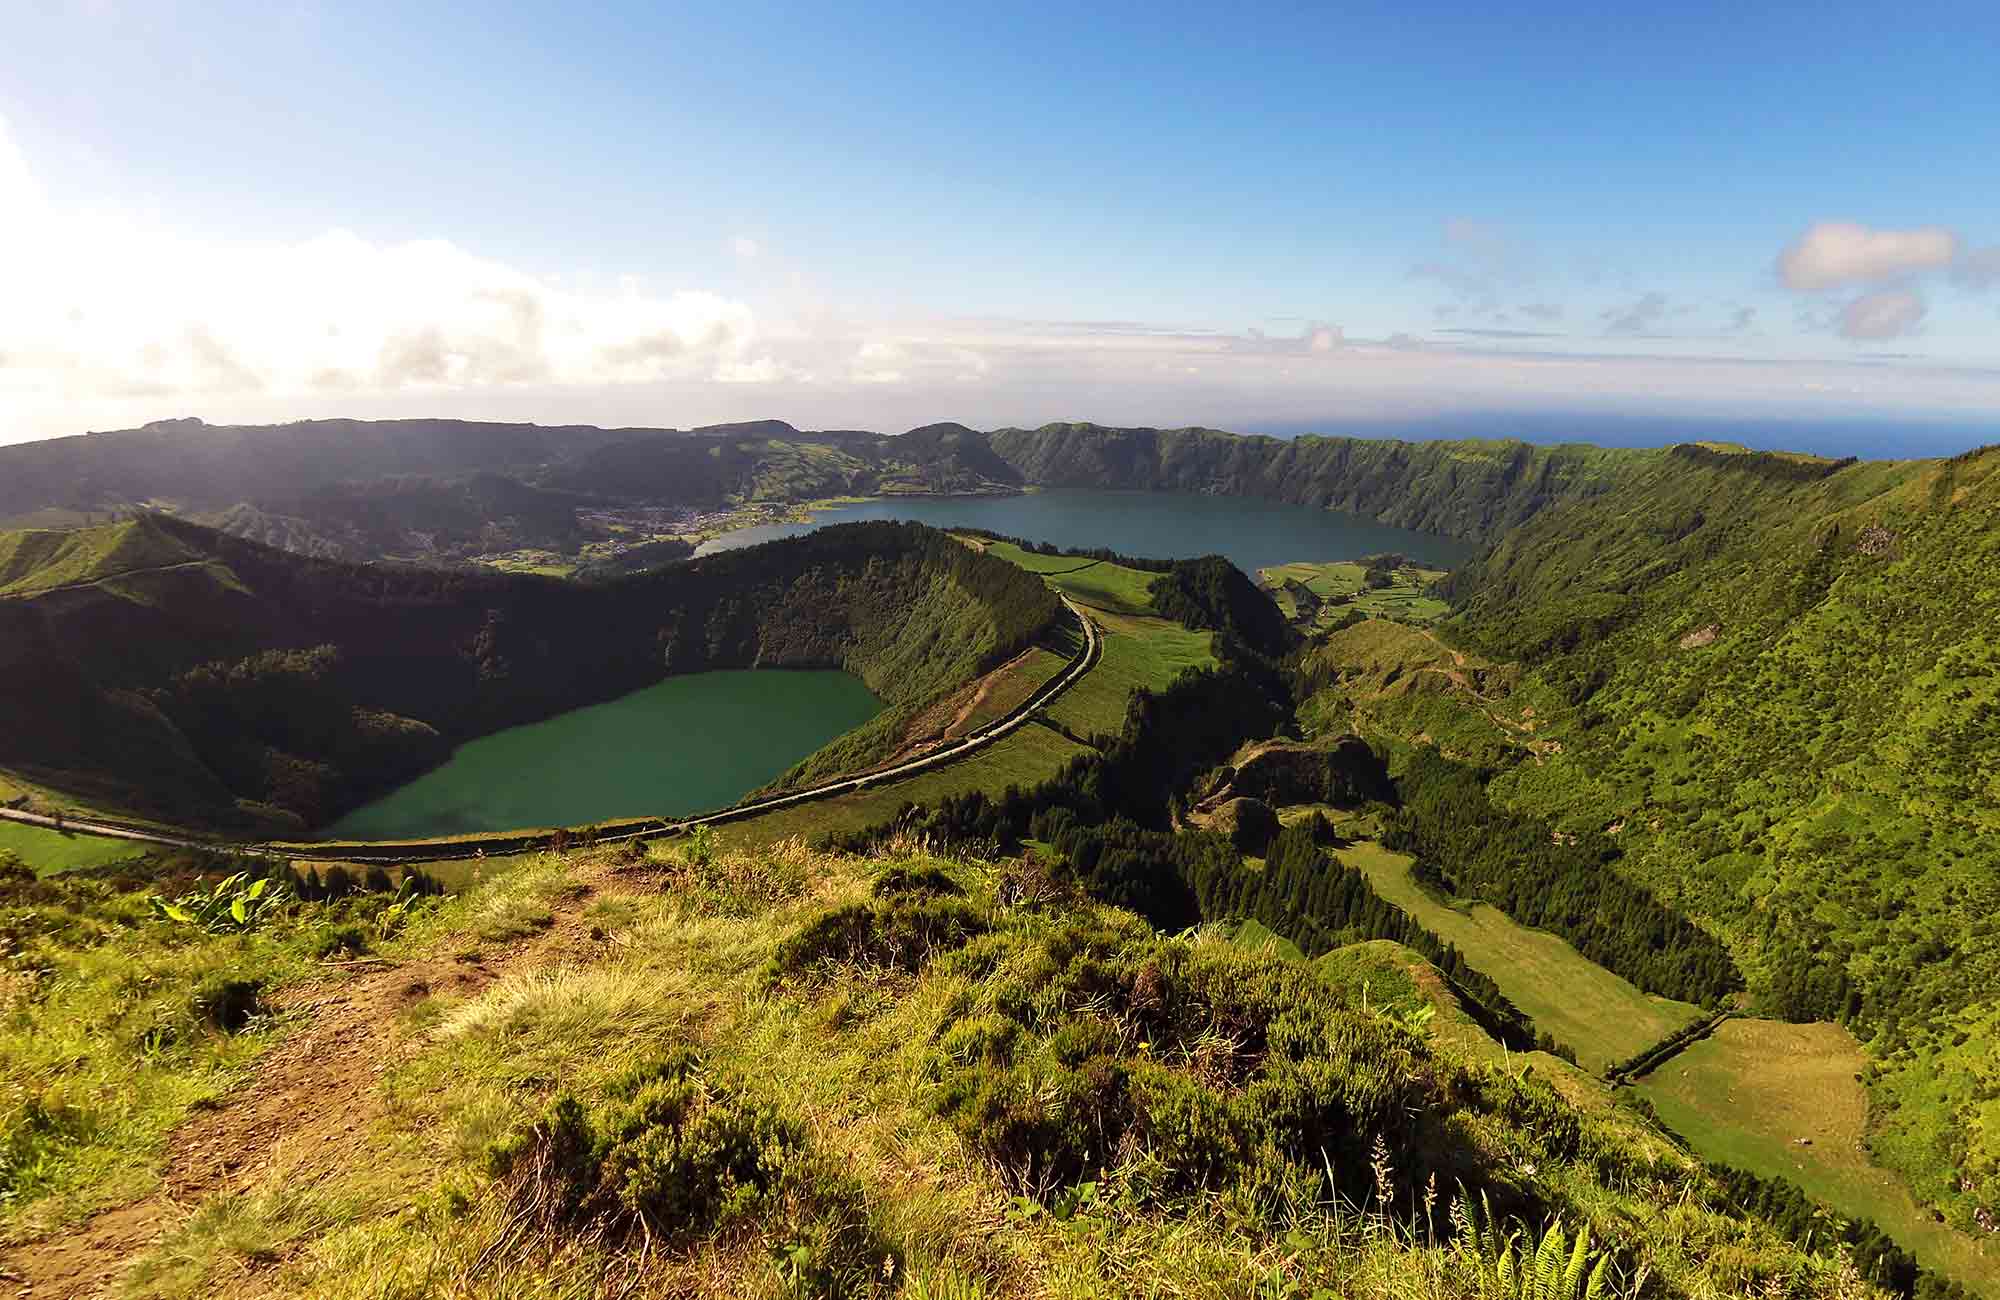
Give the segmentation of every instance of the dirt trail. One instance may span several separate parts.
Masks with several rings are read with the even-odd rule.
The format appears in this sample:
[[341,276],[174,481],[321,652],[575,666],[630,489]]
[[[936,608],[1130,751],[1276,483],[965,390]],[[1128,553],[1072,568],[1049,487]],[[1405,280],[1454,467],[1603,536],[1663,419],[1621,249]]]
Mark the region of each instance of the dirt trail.
[[0,1252],[0,1292],[33,1300],[107,1295],[137,1257],[210,1195],[239,1192],[257,1183],[281,1148],[289,1175],[307,1180],[332,1173],[355,1160],[383,1108],[378,1084],[382,1075],[423,1039],[402,1029],[398,1011],[433,993],[474,994],[504,974],[588,955],[595,946],[581,915],[588,899],[613,886],[614,865],[592,864],[581,869],[568,893],[551,904],[551,925],[476,960],[434,953],[293,989],[277,1001],[277,1010],[307,1019],[259,1061],[249,1082],[214,1109],[194,1112],[170,1135],[159,1188],[145,1198],[99,1212],[82,1224]]

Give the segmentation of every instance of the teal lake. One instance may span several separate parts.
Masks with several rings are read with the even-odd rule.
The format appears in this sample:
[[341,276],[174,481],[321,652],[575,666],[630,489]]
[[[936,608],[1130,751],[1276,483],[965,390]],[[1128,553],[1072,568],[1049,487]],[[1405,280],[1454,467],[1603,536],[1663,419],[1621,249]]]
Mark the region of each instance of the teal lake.
[[460,746],[445,764],[350,814],[323,832],[326,838],[394,839],[582,824],[623,817],[684,814],[723,807],[767,783],[828,742],[874,717],[882,705],[856,677],[832,670],[738,670],[679,675],[612,701],[492,734]]
[[1253,576],[1258,568],[1290,562],[1357,559],[1370,554],[1397,552],[1437,567],[1454,567],[1469,558],[1475,548],[1455,539],[1380,524],[1348,513],[1242,497],[1163,492],[1051,489],[1014,496],[890,498],[834,507],[818,512],[814,523],[763,525],[725,534],[702,545],[697,555],[798,535],[826,525],[863,520],[904,520],[944,527],[975,527],[1064,547],[1108,547],[1125,555],[1167,559],[1219,553]]

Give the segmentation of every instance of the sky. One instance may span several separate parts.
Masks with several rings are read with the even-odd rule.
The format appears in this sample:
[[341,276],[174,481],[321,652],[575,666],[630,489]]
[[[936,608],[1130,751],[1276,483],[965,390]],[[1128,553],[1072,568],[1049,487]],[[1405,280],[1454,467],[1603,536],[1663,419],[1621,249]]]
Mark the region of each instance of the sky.
[[1874,443],[2000,441],[2000,8],[1982,3],[1536,4],[935,5],[452,5],[0,0],[0,443],[196,414],[213,422],[418,415],[679,427],[750,417],[893,431],[942,419],[986,427],[1061,419],[1336,433],[1374,428],[1588,432],[1679,420],[1884,429]]

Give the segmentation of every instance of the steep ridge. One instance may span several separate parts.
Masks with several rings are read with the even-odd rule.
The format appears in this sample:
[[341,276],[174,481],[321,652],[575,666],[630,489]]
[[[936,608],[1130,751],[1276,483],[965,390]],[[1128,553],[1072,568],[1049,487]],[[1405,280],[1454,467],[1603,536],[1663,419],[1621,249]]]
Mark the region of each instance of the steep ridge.
[[1494,659],[1522,661],[1530,669],[1507,710],[1537,722],[1535,751],[1489,783],[1502,805],[1549,819],[1561,834],[1617,843],[1623,869],[1727,942],[1760,1009],[1789,1019],[1842,1021],[1868,1046],[1873,1150],[1959,1226],[1981,1232],[2000,1208],[1999,864],[1992,849],[2000,824],[2000,624],[2000,448],[1942,461],[1855,464],[1682,446],[1599,497],[1548,511],[1515,530],[1451,582],[1461,613],[1453,634]]
[[47,568],[21,565],[0,599],[0,763],[114,805],[164,810],[185,821],[316,824],[440,759],[454,742],[627,692],[671,674],[723,667],[844,667],[893,706],[917,707],[1020,651],[1061,609],[1039,579],[916,524],[860,524],[601,583],[341,564],[298,557],[169,518],[151,517],[69,535],[62,546],[15,542],[11,553],[46,552]]

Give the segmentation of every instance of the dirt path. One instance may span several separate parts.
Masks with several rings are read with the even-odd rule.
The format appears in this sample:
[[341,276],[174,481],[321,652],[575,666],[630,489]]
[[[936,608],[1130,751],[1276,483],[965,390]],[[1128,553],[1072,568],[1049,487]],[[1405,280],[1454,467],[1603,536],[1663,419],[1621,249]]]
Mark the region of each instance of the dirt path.
[[259,1061],[251,1080],[216,1109],[194,1112],[169,1136],[159,1189],[146,1197],[96,1214],[82,1224],[0,1252],[0,1289],[18,1297],[71,1299],[108,1293],[136,1258],[211,1195],[239,1192],[255,1184],[282,1150],[289,1176],[311,1180],[352,1163],[367,1144],[369,1128],[384,1113],[379,1086],[381,1076],[423,1040],[402,1029],[398,1012],[432,993],[475,994],[504,974],[589,955],[595,946],[581,917],[586,901],[601,891],[617,889],[614,867],[594,864],[581,872],[567,893],[551,905],[552,924],[477,961],[435,953],[300,987],[278,1000],[278,1010],[306,1020]]

